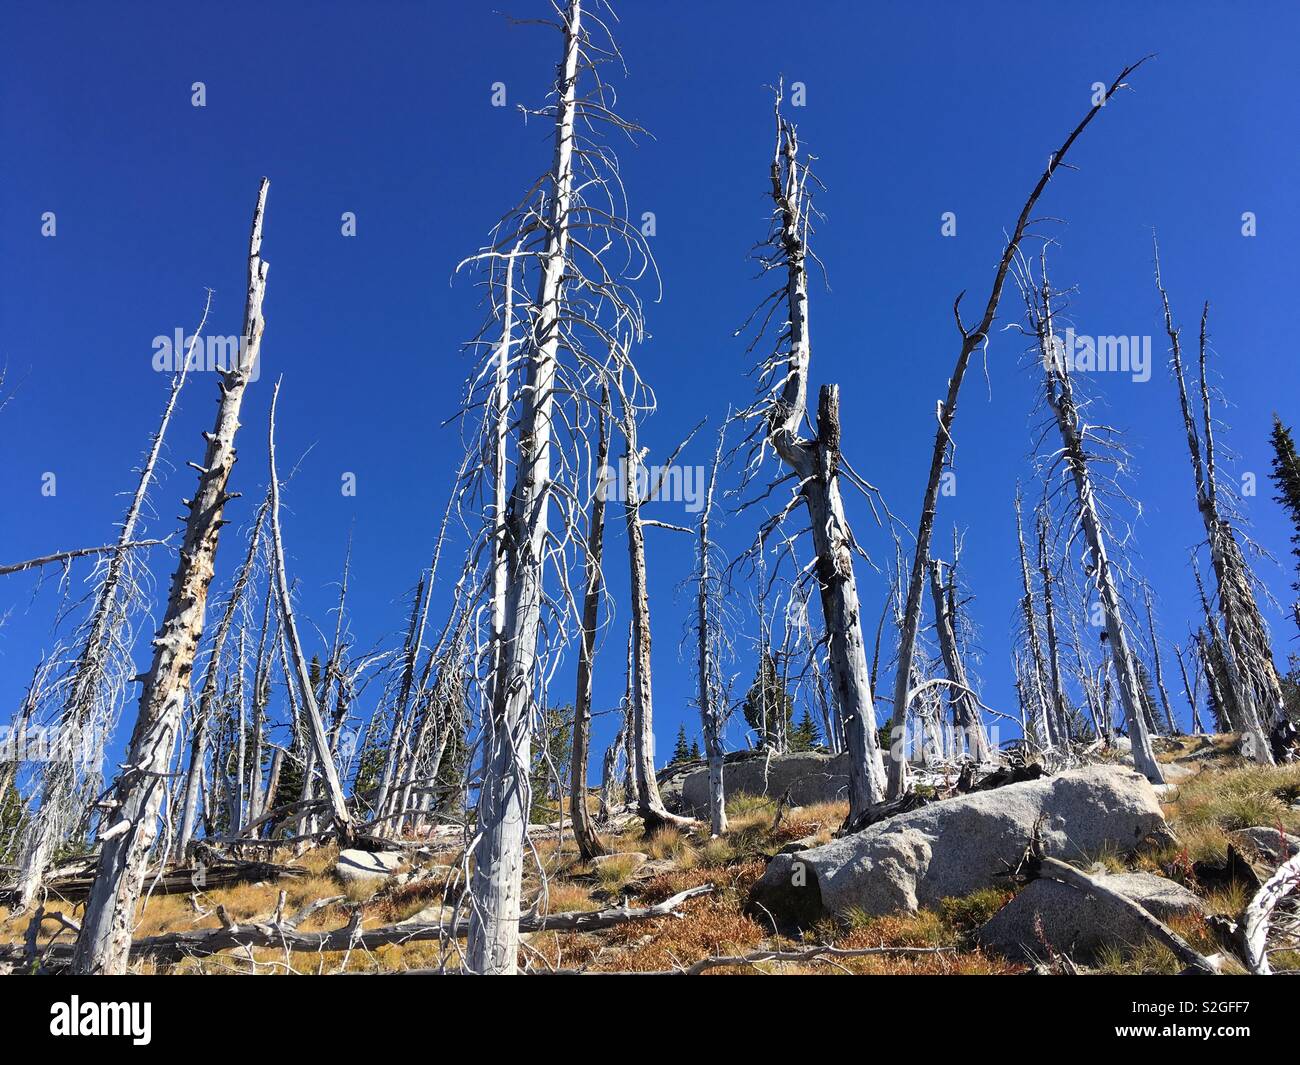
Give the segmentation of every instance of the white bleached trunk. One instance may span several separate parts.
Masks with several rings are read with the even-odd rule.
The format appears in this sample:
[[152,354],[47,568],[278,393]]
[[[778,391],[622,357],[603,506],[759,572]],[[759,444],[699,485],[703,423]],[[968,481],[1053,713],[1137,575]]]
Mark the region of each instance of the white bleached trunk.
[[550,211],[520,425],[519,466],[507,523],[508,571],[503,629],[494,649],[496,672],[492,688],[491,719],[478,805],[478,831],[470,887],[471,909],[464,965],[469,972],[489,974],[516,973],[525,838],[530,802],[528,778],[531,760],[535,670],[542,603],[543,563],[551,502],[551,457],[562,290],[569,237],[573,174],[574,127],[581,30],[581,0],[570,0],[564,27],[565,50],[558,77]]
[[[352,838],[353,824],[332,752],[330,740],[325,729],[296,626],[287,578],[279,515],[279,489],[276,469],[274,436],[276,403],[279,389],[278,381],[273,391],[268,425],[269,501],[271,544],[273,549],[272,570],[281,623],[309,732],[308,738],[323,777],[336,831],[344,845]],[[309,768],[304,771],[304,788],[309,787],[312,776]]]
[[159,813],[202,629],[224,507],[231,497],[226,489],[235,460],[234,442],[246,386],[259,353],[264,326],[262,307],[269,265],[260,257],[262,222],[269,182],[263,178],[254,214],[249,249],[247,294],[243,333],[246,343],[240,365],[220,378],[221,396],[214,430],[206,436],[207,448],[195,498],[189,503],[189,514],[163,621],[154,642],[154,658],[144,678],[137,721],[106,819],[109,827],[100,833],[101,849],[93,885],[71,965],[74,974],[120,974],[126,971],[136,905],[141,895],[150,850],[156,837]]

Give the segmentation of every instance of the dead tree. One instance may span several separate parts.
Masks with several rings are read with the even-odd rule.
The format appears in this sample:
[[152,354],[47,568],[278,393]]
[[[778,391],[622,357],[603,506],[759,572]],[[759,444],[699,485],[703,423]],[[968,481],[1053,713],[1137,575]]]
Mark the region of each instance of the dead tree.
[[947,677],[951,685],[949,701],[953,714],[953,724],[970,757],[977,763],[990,761],[991,755],[978,704],[969,680],[958,643],[955,620],[956,610],[956,566],[947,567],[948,579],[944,577],[945,564],[938,560],[931,560],[929,566],[931,595],[935,613],[936,634]]
[[[329,738],[326,732],[297,629],[287,577],[279,514],[279,487],[275,456],[275,415],[279,386],[278,380],[273,391],[268,422],[269,504],[273,575],[280,621],[293,671],[289,683],[296,681],[301,706],[304,712],[315,763],[323,778],[336,832],[341,843],[346,846],[353,836],[353,821],[347,806]],[[305,771],[305,783],[310,781],[312,773]]]
[[[70,823],[75,824],[83,812],[78,807],[76,753],[67,746],[75,737],[84,745],[90,736],[107,734],[114,725],[130,662],[130,619],[133,611],[141,608],[138,568],[133,560],[135,537],[169,424],[185,382],[194,345],[202,335],[211,305],[210,291],[199,324],[187,347],[182,365],[175,371],[161,418],[152,438],[114,548],[110,551],[90,616],[82,629],[81,645],[69,676],[55,690],[66,691],[56,722],[61,745],[56,757],[46,762],[41,781],[41,799],[21,853],[17,900],[18,909],[28,909],[39,888],[53,851],[65,841]],[[65,564],[75,553],[65,553],[59,560]]]
[[[974,328],[969,329],[962,323],[960,309],[961,293],[954,303],[953,312],[961,339],[957,361],[948,383],[947,395],[936,410],[938,423],[926,489],[924,494],[906,600],[895,682],[891,732],[897,732],[905,726],[913,654],[921,616],[925,561],[928,557],[941,480],[945,467],[951,464],[952,428],[960,388],[971,358],[975,351],[986,347],[1008,273],[1030,221],[1036,203],[1078,137],[1116,92],[1126,86],[1125,80],[1144,60],[1122,70],[1100,101],[1096,102],[1055,153],[1050,156],[1048,164],[1024,205],[1002,254],[982,317]],[[906,760],[893,760],[889,768],[889,798],[899,798],[906,789]]]
[[1249,755],[1263,765],[1275,762],[1269,734],[1286,723],[1285,706],[1267,631],[1253,592],[1254,578],[1244,559],[1234,526],[1232,500],[1218,486],[1210,390],[1207,378],[1207,339],[1208,301],[1203,308],[1200,323],[1199,346],[1200,423],[1189,399],[1182,360],[1180,327],[1176,327],[1161,276],[1157,246],[1154,253],[1156,286],[1161,298],[1165,328],[1171,344],[1171,367],[1178,387],[1180,406],[1194,478],[1197,507],[1206,530],[1208,548],[1218,590],[1217,597],[1226,638],[1222,644],[1224,663]]
[[1144,716],[1136,658],[1132,653],[1114,566],[1110,559],[1101,506],[1097,494],[1090,450],[1097,439],[1085,423],[1078,406],[1062,344],[1054,332],[1055,295],[1048,280],[1044,250],[1039,282],[1034,284],[1028,263],[1022,257],[1017,279],[1026,303],[1030,334],[1034,337],[1036,357],[1043,369],[1044,398],[1062,443],[1044,475],[1049,483],[1058,469],[1073,490],[1073,522],[1082,532],[1087,551],[1087,572],[1095,586],[1105,618],[1105,631],[1128,724],[1135,766],[1154,784],[1163,783],[1163,774],[1154,756]]
[[94,888],[89,898],[72,963],[74,973],[125,973],[136,906],[141,894],[149,852],[156,837],[160,808],[203,626],[205,611],[225,504],[232,498],[226,487],[235,461],[234,441],[246,387],[259,354],[264,325],[262,306],[269,266],[260,256],[263,217],[269,181],[262,179],[250,236],[247,294],[239,365],[221,374],[219,407],[214,429],[206,435],[207,447],[195,495],[188,505],[189,512],[163,621],[155,639],[152,665],[144,676],[138,715],[125,762],[104,812],[109,826],[100,832],[101,847]]
[[[770,170],[770,192],[774,205],[771,228],[760,261],[761,270],[781,272],[781,285],[765,299],[751,320],[760,313],[783,324],[774,349],[759,365],[759,399],[739,416],[754,421],[746,479],[752,476],[770,446],[789,473],[777,482],[794,481],[792,495],[780,513],[766,522],[757,542],[759,551],[791,512],[804,508],[809,516],[827,645],[831,685],[844,727],[849,779],[850,823],[861,819],[884,794],[884,779],[853,558],[857,545],[848,524],[840,488],[841,471],[859,488],[865,485],[842,460],[838,385],[824,385],[820,391],[815,435],[805,438],[811,353],[808,282],[809,239],[813,217],[810,161],[801,151],[795,128],[781,113],[782,93],[777,89],[775,112],[775,145]],[[763,338],[761,329],[750,349]]]
[[607,852],[592,826],[588,803],[587,773],[590,750],[590,733],[593,686],[593,666],[603,584],[602,562],[606,487],[605,476],[609,453],[609,441],[605,413],[609,398],[606,392],[598,417],[599,421],[595,482],[587,531],[584,564],[584,596],[578,660],[571,765],[571,815],[575,840],[585,861]]
[[1184,687],[1184,692],[1190,706],[1193,735],[1201,735],[1204,731],[1200,718],[1198,705],[1199,675],[1197,684],[1191,683],[1184,659],[1181,647],[1175,643],[1174,648]]
[[1049,701],[1058,739],[1067,743],[1072,739],[1069,716],[1062,678],[1054,586],[1056,578],[1049,548],[1050,522],[1046,499],[1036,509],[1038,571],[1042,593],[1046,659],[1048,669]]
[[[622,425],[625,441],[623,492],[629,562],[633,658],[632,705],[632,731],[638,811],[648,833],[662,825],[689,825],[692,819],[669,813],[661,798],[656,775],[653,723],[653,697],[650,612],[644,529],[648,525],[689,532],[682,528],[642,517],[642,507],[658,494],[658,486],[650,484],[648,473],[644,479],[648,489],[642,497],[643,463],[647,453],[638,444],[637,413],[625,403]],[[662,467],[666,471],[672,467],[680,446]]]
[[720,432],[700,517],[696,566],[696,620],[698,705],[700,712],[705,755],[708,761],[710,834],[715,837],[723,835],[728,828],[725,805],[723,736],[728,708],[720,667],[722,635],[718,615],[721,592],[711,556],[714,549],[710,539],[710,523],[725,434],[725,424]]
[[191,742],[190,759],[186,780],[180,830],[176,843],[176,851],[182,855],[194,834],[198,810],[199,787],[207,757],[222,656],[226,640],[251,578],[260,546],[262,530],[270,499],[269,494],[257,511],[244,560],[237,575],[221,618],[215,630],[203,687],[191,727]]
[[1052,710],[1045,661],[1041,644],[1038,616],[1028,560],[1023,529],[1020,492],[1018,486],[1015,500],[1016,526],[1023,595],[1020,606],[1029,656],[1027,668],[1029,672],[1028,690],[1035,712],[1033,716],[1040,728],[1044,747],[1051,748],[1057,746],[1061,741]]
[[1154,623],[1151,589],[1148,584],[1144,588],[1144,600],[1154,677],[1161,704],[1165,726],[1169,735],[1173,736],[1179,733],[1164,680],[1162,661]]
[[[584,440],[599,389],[616,374],[635,373],[628,351],[643,336],[641,306],[627,284],[651,266],[640,231],[627,222],[616,158],[594,131],[602,127],[633,135],[640,129],[615,115],[610,87],[591,71],[595,63],[620,59],[613,39],[592,40],[579,0],[567,0],[559,25],[563,45],[552,104],[542,111],[554,129],[554,154],[550,167],[526,198],[494,231],[492,244],[471,259],[489,270],[493,348],[502,348],[497,335],[507,284],[517,299],[532,281],[536,291],[517,314],[528,330],[511,365],[512,448],[515,477],[499,538],[504,554],[503,581],[493,582],[490,592],[503,607],[500,628],[490,633],[487,653],[475,656],[492,674],[480,687],[485,699],[479,738],[483,751],[469,896],[470,916],[465,968],[476,973],[514,973],[516,968],[534,718],[549,653],[575,625],[576,609],[567,585],[553,598],[546,582],[567,572],[579,518],[574,507],[587,457]],[[497,375],[487,372],[473,377],[473,388],[494,388]],[[464,409],[497,410],[492,401],[473,399]],[[627,266],[615,271],[612,259],[625,251]],[[522,276],[506,283],[510,263]],[[489,521],[487,542],[497,543]]]

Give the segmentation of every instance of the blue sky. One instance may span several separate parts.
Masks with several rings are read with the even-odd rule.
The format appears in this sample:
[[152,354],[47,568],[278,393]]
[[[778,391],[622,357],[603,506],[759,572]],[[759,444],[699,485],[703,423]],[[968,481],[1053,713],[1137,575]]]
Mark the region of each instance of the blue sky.
[[[454,430],[444,427],[468,365],[459,348],[479,323],[476,292],[452,273],[549,160],[547,128],[490,103],[491,84],[504,81],[510,103],[540,104],[559,53],[551,30],[511,24],[493,9],[544,18],[543,2],[495,3],[25,5],[8,13],[0,52],[0,234],[0,353],[14,397],[0,415],[0,561],[109,540],[165,395],[166,379],[151,369],[152,338],[197,324],[207,286],[215,290],[210,331],[240,330],[248,220],[260,176],[271,177],[263,254],[270,263],[262,378],[250,391],[231,519],[245,524],[265,482],[263,430],[273,377],[283,374],[278,436],[285,466],[310,449],[286,494],[285,540],[305,615],[325,626],[349,530],[355,534],[351,618],[358,647],[397,639],[459,456]],[[826,187],[815,245],[830,278],[812,290],[813,381],[841,383],[846,453],[908,525],[916,521],[939,399],[958,349],[950,308],[957,291],[982,307],[1006,230],[1052,151],[1087,109],[1092,86],[1146,53],[1158,53],[1095,121],[1041,201],[1039,215],[1058,217],[1055,280],[1080,289],[1072,304],[1079,333],[1154,336],[1157,366],[1146,384],[1111,375],[1096,381],[1111,423],[1129,429],[1134,493],[1146,503],[1131,561],[1155,586],[1166,637],[1181,641],[1196,610],[1186,551],[1201,538],[1151,275],[1150,231],[1159,228],[1167,285],[1188,334],[1207,297],[1237,474],[1255,471],[1261,491],[1244,503],[1256,538],[1284,564],[1260,569],[1280,599],[1288,593],[1287,527],[1266,482],[1270,412],[1300,422],[1300,378],[1285,310],[1297,287],[1297,13],[1292,5],[1122,4],[810,4],[652,2],[623,0],[617,32],[629,69],[619,108],[654,135],[620,151],[633,214],[655,212],[663,299],[647,308],[651,337],[637,357],[660,402],[641,439],[660,457],[702,416],[716,420],[749,395],[744,344],[731,335],[764,292],[745,256],[766,230],[771,84],[778,76],[807,85],[807,106],[791,111]],[[1036,385],[1012,333],[994,335],[987,373],[968,376],[956,424],[958,493],[940,505],[939,543],[955,523],[966,529],[966,575],[982,634],[985,701],[1010,711],[1010,634],[1017,595],[1011,499],[1016,478],[1028,479]],[[678,659],[692,549],[685,536],[649,531],[658,743],[665,751],[682,720],[696,734],[690,661]],[[57,595],[22,576],[0,587],[0,706],[13,707],[50,635]],[[215,384],[201,377],[187,385],[148,533],[169,533],[212,416]],[[609,571],[622,603],[596,675],[598,710],[622,694],[623,568]],[[850,512],[860,539],[883,570],[893,545],[856,498]],[[859,582],[873,624],[887,583],[863,566]],[[725,544],[735,550],[753,534],[752,515],[727,518]],[[229,535],[218,556],[218,581],[227,582],[240,553]],[[1273,614],[1277,647],[1284,656],[1294,629]],[[607,552],[621,560],[623,536],[614,520]],[[206,83],[207,107],[190,106],[193,82]],[[939,235],[945,211],[957,214],[957,237]],[[344,211],[356,212],[357,237],[340,235]],[[57,237],[40,235],[45,211],[57,214]],[[1256,213],[1258,236],[1240,234],[1244,211]],[[356,473],[357,496],[341,495],[342,473]],[[43,473],[57,474],[57,496],[41,495]],[[1012,291],[998,321],[1017,315]],[[705,442],[686,461],[708,461]]]

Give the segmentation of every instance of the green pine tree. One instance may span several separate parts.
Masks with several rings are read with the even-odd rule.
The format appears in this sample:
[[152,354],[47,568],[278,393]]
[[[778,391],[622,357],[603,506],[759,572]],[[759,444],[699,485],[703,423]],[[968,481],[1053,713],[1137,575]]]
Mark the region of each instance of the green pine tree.
[[743,711],[745,720],[756,734],[764,747],[776,747],[782,732],[789,739],[792,730],[793,712],[793,699],[785,688],[773,656],[765,652],[761,658],[755,679],[744,700]]
[[566,785],[572,752],[574,706],[567,705],[560,707],[547,707],[542,714],[537,731],[530,782],[532,795],[532,821],[544,823],[559,817],[560,802]]
[[801,718],[790,734],[790,751],[810,751],[816,748],[820,738],[817,726],[811,717],[807,706],[804,706]]
[[[1284,426],[1275,413],[1271,438],[1274,453],[1270,476],[1279,493],[1273,499],[1281,504],[1291,518],[1295,531],[1292,537],[1293,553],[1297,560],[1297,579],[1291,587],[1300,593],[1300,459],[1289,427]],[[1300,624],[1300,606],[1297,610],[1297,623]]]
[[27,826],[29,812],[16,785],[16,779],[11,778],[10,772],[16,768],[12,762],[7,765],[0,763],[0,780],[8,780],[0,796],[0,863],[10,864],[16,862],[19,855],[22,838]]
[[698,740],[692,740],[690,751],[690,756],[691,760],[696,761],[702,760],[702,753]]
[[691,754],[684,724],[679,726],[679,730],[675,744],[672,757],[669,764],[675,764],[690,760]]

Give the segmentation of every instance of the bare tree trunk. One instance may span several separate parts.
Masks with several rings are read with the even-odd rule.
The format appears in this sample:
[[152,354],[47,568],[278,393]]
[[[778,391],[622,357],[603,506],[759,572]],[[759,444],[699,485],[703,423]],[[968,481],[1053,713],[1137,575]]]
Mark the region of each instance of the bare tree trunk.
[[262,307],[269,265],[260,258],[263,216],[269,181],[262,179],[252,225],[248,264],[248,288],[242,337],[246,345],[237,368],[222,375],[220,404],[214,429],[207,437],[207,449],[194,499],[189,504],[189,515],[164,618],[155,640],[153,663],[144,678],[138,717],[128,751],[126,765],[118,777],[111,803],[113,823],[100,833],[101,849],[94,883],[72,961],[72,971],[81,974],[126,972],[136,905],[142,891],[148,857],[156,836],[160,807],[204,621],[205,610],[225,504],[231,498],[226,488],[235,459],[234,440],[245,390],[259,352],[264,326]]
[[530,801],[528,781],[532,747],[532,720],[538,633],[541,620],[543,565],[552,492],[551,456],[562,290],[570,233],[577,80],[582,29],[580,0],[570,0],[564,20],[564,53],[556,85],[555,154],[550,180],[552,191],[520,425],[519,464],[506,530],[508,575],[504,627],[496,643],[498,665],[493,683],[490,734],[478,804],[478,839],[474,847],[474,869],[470,884],[471,908],[465,967],[473,973],[512,974],[516,972],[524,846]]
[[930,564],[930,586],[935,615],[937,637],[948,678],[952,684],[950,702],[953,709],[954,725],[965,744],[970,755],[977,763],[989,761],[990,757],[987,739],[976,700],[971,690],[957,643],[955,627],[951,610],[952,593],[943,580],[943,563],[933,559]]
[[1062,439],[1062,455],[1074,485],[1080,523],[1089,552],[1089,571],[1094,580],[1106,620],[1106,631],[1122,702],[1126,713],[1135,767],[1154,784],[1164,783],[1162,770],[1154,755],[1144,717],[1136,663],[1129,644],[1116,581],[1108,555],[1103,524],[1088,463],[1082,420],[1074,402],[1072,385],[1065,361],[1061,358],[1052,323],[1052,291],[1044,268],[1038,304],[1034,302],[1032,291],[1026,293],[1031,320],[1038,339],[1038,351],[1043,366],[1046,399]]
[[1164,683],[1162,661],[1154,623],[1151,592],[1148,585],[1144,590],[1145,605],[1156,685],[1161,701],[1165,723],[1169,736],[1177,735],[1179,731],[1173,713],[1168,693]]
[[1055,575],[1052,568],[1048,543],[1049,529],[1049,518],[1044,503],[1038,510],[1037,522],[1038,566],[1043,593],[1044,619],[1047,648],[1048,679],[1050,683],[1050,703],[1055,722],[1058,738],[1067,743],[1073,738],[1070,733],[1070,723],[1061,673],[1059,645],[1054,596]]
[[1184,687],[1184,692],[1189,704],[1191,712],[1192,734],[1199,735],[1203,733],[1203,729],[1197,704],[1197,689],[1190,682],[1181,647],[1175,644],[1174,649]]
[[632,729],[638,809],[648,833],[663,824],[689,824],[691,820],[668,812],[661,798],[656,777],[653,723],[653,696],[651,654],[651,633],[643,520],[640,514],[641,500],[638,493],[639,475],[644,452],[638,447],[635,414],[629,411],[622,421],[627,444],[625,459],[625,518],[629,555],[633,656]]
[[726,709],[722,702],[723,695],[719,672],[717,637],[712,607],[717,594],[713,586],[714,578],[711,567],[710,521],[725,430],[719,436],[699,524],[699,553],[697,577],[697,651],[698,695],[705,752],[708,764],[710,833],[712,837],[722,836],[728,829],[725,801],[723,731]]
[[582,858],[587,861],[606,852],[592,825],[588,805],[588,770],[593,682],[592,674],[603,584],[602,564],[606,483],[603,477],[609,454],[609,436],[606,423],[609,398],[606,388],[599,413],[599,431],[595,482],[586,544],[584,600],[577,669],[577,684],[571,758],[570,809],[575,839]]
[[[310,734],[309,739],[324,780],[335,827],[341,841],[345,846],[353,836],[353,825],[314,691],[295,622],[287,577],[279,516],[279,488],[276,468],[274,435],[276,403],[279,389],[278,381],[273,391],[268,426],[268,449],[270,488],[269,508],[274,579],[281,623],[285,636]],[[305,780],[310,781],[312,772],[304,771]]]
[[[1235,723],[1248,741],[1251,757],[1262,764],[1273,764],[1274,759],[1266,729],[1285,717],[1281,691],[1265,627],[1250,586],[1250,576],[1230,522],[1221,514],[1217,486],[1212,415],[1207,375],[1207,336],[1208,302],[1203,307],[1200,324],[1199,368],[1202,421],[1199,430],[1189,397],[1181,357],[1180,329],[1174,326],[1168,298],[1162,283],[1157,246],[1155,253],[1156,286],[1162,300],[1165,328],[1171,343],[1171,364],[1179,393],[1180,407],[1193,471],[1197,505],[1205,527],[1226,637],[1221,648],[1239,721]],[[1210,619],[1211,633],[1217,638],[1217,625]]]
[[190,759],[187,775],[180,833],[177,840],[177,852],[182,855],[194,834],[197,814],[199,787],[210,741],[211,723],[222,654],[235,615],[251,577],[260,542],[261,533],[270,498],[268,489],[267,499],[258,509],[245,558],[238,573],[222,616],[215,631],[205,678],[192,728]]
[[827,644],[831,683],[844,728],[848,759],[850,822],[857,822],[884,794],[884,776],[876,732],[876,721],[852,554],[855,547],[840,493],[841,435],[838,387],[824,385],[819,396],[817,437],[806,440],[801,434],[807,409],[811,352],[807,266],[808,201],[807,194],[808,163],[800,160],[798,139],[793,126],[781,116],[779,94],[776,103],[776,143],[771,168],[771,192],[777,221],[771,243],[770,268],[785,267],[784,287],[779,294],[786,311],[785,351],[777,355],[771,372],[777,386],[764,411],[768,443],[799,481],[798,494],[810,517]]
[[1016,523],[1020,565],[1024,595],[1021,602],[1021,606],[1030,654],[1030,666],[1032,670],[1032,688],[1031,693],[1036,709],[1036,717],[1042,727],[1045,746],[1052,747],[1060,742],[1051,711],[1048,695],[1046,670],[1039,637],[1039,628],[1023,531],[1020,494],[1018,487],[1015,499]]
[[[144,463],[101,584],[60,715],[59,732],[65,739],[110,726],[107,720],[97,721],[96,704],[106,688],[115,643],[128,617],[131,579],[126,569],[134,537],[173,412],[186,379],[191,352],[204,329],[212,301],[209,292],[201,320],[171,383],[168,398]],[[42,798],[21,855],[17,894],[17,909],[27,910],[40,886],[54,848],[62,843],[75,781],[71,752],[66,752],[67,760],[62,756],[47,763],[42,778]],[[15,572],[42,562],[36,560],[10,569]]]
[[[928,557],[942,474],[952,445],[951,429],[955,416],[959,391],[972,354],[986,345],[1008,272],[1030,220],[1035,205],[1053,175],[1063,162],[1074,142],[1101,109],[1124,84],[1124,80],[1142,61],[1120,72],[1101,100],[1095,103],[1057,151],[1050,156],[1048,165],[1023,207],[1011,237],[1004,249],[982,319],[974,329],[968,330],[962,325],[959,311],[960,295],[954,305],[954,313],[962,339],[954,371],[949,380],[947,395],[938,410],[938,422],[931,462],[917,533],[915,551],[908,585],[896,672],[891,734],[899,734],[906,721],[909,679],[917,634],[920,625],[925,562]],[[906,789],[906,761],[894,760],[890,763],[888,798],[899,798]]]

